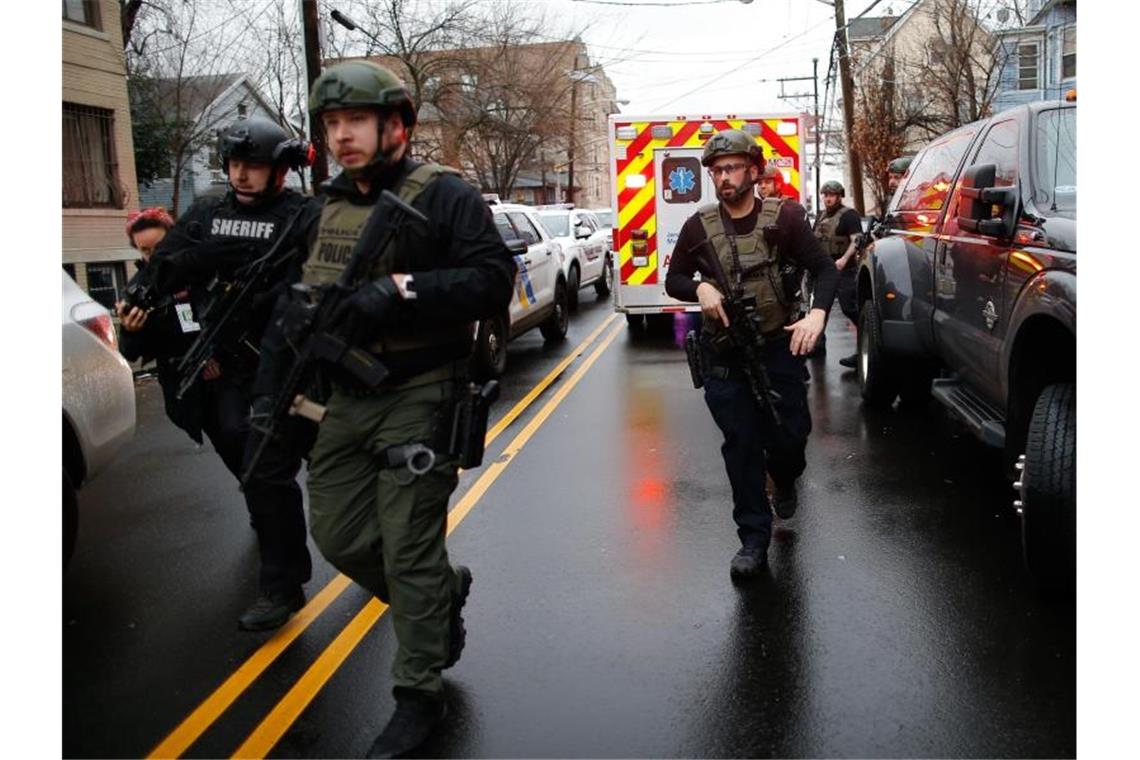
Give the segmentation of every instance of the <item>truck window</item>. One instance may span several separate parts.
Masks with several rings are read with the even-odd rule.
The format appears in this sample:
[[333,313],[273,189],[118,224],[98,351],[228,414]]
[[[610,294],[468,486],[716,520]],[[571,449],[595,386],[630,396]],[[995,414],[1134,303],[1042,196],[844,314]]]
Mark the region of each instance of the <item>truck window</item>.
[[[1016,186],[1018,178],[1019,146],[1019,127],[1016,119],[1009,119],[993,125],[985,135],[968,166],[994,164],[996,168],[994,187]],[[958,234],[957,218],[960,201],[960,183],[954,193],[945,225],[945,231],[949,234]]]
[[1054,214],[1072,219],[1076,219],[1076,108],[1044,110],[1038,114],[1032,138],[1033,168],[1033,198],[1039,213]]
[[976,131],[963,129],[948,136],[930,146],[910,168],[908,181],[901,194],[895,210],[905,212],[939,211],[944,207],[951,184],[963,157]]

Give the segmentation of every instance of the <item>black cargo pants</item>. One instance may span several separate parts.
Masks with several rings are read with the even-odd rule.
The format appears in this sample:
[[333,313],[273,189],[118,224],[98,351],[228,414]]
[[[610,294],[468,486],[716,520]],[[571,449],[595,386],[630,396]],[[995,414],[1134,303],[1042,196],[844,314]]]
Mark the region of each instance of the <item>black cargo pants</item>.
[[772,387],[782,398],[776,405],[782,424],[777,428],[770,411],[755,400],[741,363],[720,357],[706,344],[701,344],[709,370],[704,383],[705,401],[725,438],[721,449],[733,496],[733,516],[742,545],[766,549],[769,544],[773,517],[766,491],[766,474],[782,486],[792,484],[806,469],[805,448],[812,424],[806,394],[804,358],[791,355],[788,339],[769,342],[760,352]]

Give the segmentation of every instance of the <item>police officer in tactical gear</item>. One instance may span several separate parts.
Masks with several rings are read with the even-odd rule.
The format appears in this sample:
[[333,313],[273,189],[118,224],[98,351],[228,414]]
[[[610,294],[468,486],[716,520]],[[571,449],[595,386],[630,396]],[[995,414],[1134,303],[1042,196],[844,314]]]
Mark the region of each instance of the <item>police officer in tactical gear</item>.
[[782,195],[783,181],[783,175],[779,168],[771,164],[767,164],[763,172],[760,176],[758,184],[759,197],[763,199],[772,198],[778,198]]
[[894,159],[888,164],[888,186],[889,192],[893,195],[902,179],[905,175],[914,156],[902,156]]
[[[858,311],[856,300],[857,263],[854,259],[858,238],[862,231],[862,223],[857,211],[841,204],[846,190],[841,183],[832,180],[823,184],[820,191],[824,205],[823,211],[816,219],[814,233],[822,246],[830,255],[839,271],[838,296],[841,310],[854,324],[858,326]],[[855,368],[858,357],[856,353],[843,358],[839,362],[843,367]]]
[[[230,281],[241,266],[265,255],[283,233],[290,235],[277,250],[277,256],[293,256],[277,284],[254,296],[247,326],[248,341],[236,346],[219,346],[212,372],[209,367],[190,392],[202,392],[204,413],[225,443],[227,468],[239,476],[252,447],[249,422],[253,381],[259,362],[259,342],[277,296],[299,277],[310,230],[315,227],[316,205],[311,199],[283,187],[288,170],[306,165],[310,159],[308,146],[266,118],[239,119],[218,132],[218,151],[231,186],[224,196],[200,199],[184,214],[159,247],[152,265],[155,288],[170,294],[190,286],[196,314],[201,315],[209,296],[208,283]],[[311,578],[311,560],[307,547],[302,493],[296,480],[305,446],[303,437],[274,443],[243,491],[257,535],[260,555],[259,598],[239,618],[239,627],[247,631],[277,628],[305,604],[302,585]],[[218,438],[210,435],[221,454]]]
[[[766,490],[766,474],[773,479],[775,512],[782,519],[792,518],[798,503],[796,481],[807,466],[804,454],[811,423],[806,394],[804,356],[811,351],[824,327],[835,289],[836,270],[811,233],[803,206],[789,199],[757,199],[751,190],[764,168],[761,149],[748,133],[735,129],[718,132],[706,143],[702,161],[713,179],[720,202],[702,207],[682,225],[666,279],[666,292],[678,300],[701,303],[700,367],[706,402],[725,439],[721,449],[733,494],[733,516],[742,546],[730,562],[730,574],[735,581],[762,573],[771,536],[772,510]],[[729,323],[717,270],[732,279],[728,286],[755,297],[764,343],[758,350],[772,387],[780,396],[774,404],[781,422],[752,394],[741,349],[725,347],[721,337]],[[790,282],[799,282],[798,276],[781,277],[781,269],[806,269],[816,277],[816,302],[806,317],[795,319]],[[699,283],[692,279],[697,271],[702,275]]]
[[[339,278],[383,190],[391,191],[426,217],[427,222],[401,217],[396,237],[371,260],[371,268],[344,307],[344,334],[376,356],[391,373],[377,389],[367,389],[329,369],[332,390],[310,459],[308,482],[312,536],[330,563],[389,605],[398,644],[392,674],[396,711],[368,751],[371,757],[403,755],[428,737],[446,713],[441,671],[458,661],[466,636],[461,614],[473,577],[467,568],[450,564],[444,539],[448,499],[457,484],[457,458],[439,438],[450,422],[473,346],[473,322],[505,312],[512,294],[516,266],[479,192],[448,167],[418,163],[408,156],[408,141],[417,116],[409,91],[390,70],[359,59],[331,66],[313,83],[309,105],[313,123],[324,129],[328,148],[343,172],[326,185],[316,241],[304,266],[303,282],[315,291]],[[409,451],[426,448],[434,455],[414,466]]]

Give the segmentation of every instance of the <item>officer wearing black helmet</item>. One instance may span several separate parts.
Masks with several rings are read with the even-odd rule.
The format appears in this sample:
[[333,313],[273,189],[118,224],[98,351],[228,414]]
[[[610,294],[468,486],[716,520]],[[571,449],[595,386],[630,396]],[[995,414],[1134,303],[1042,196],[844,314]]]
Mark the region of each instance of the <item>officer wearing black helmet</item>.
[[[825,325],[835,288],[835,268],[814,238],[801,205],[787,198],[756,199],[753,189],[765,167],[761,149],[750,134],[734,128],[717,133],[706,143],[702,160],[714,182],[719,202],[702,207],[682,225],[666,279],[666,292],[677,299],[701,304],[700,365],[706,402],[725,439],[721,449],[733,494],[733,516],[742,546],[729,563],[733,580],[750,578],[764,571],[772,528],[772,506],[780,519],[792,518],[798,503],[796,481],[806,468],[805,447],[812,425],[806,397],[804,356],[812,350]],[[720,271],[733,280],[727,285],[755,298],[764,345],[758,350],[772,387],[781,397],[773,402],[781,422],[754,397],[741,350],[718,339],[730,323],[723,304],[725,283],[718,284]],[[816,278],[816,300],[808,315],[799,319],[795,313],[793,285],[804,268]],[[775,489],[770,505],[765,480],[770,474]],[[782,277],[786,264],[792,273]]]
[[[473,579],[469,569],[450,563],[445,538],[448,499],[458,483],[458,459],[439,438],[451,425],[474,342],[473,322],[506,311],[513,291],[516,266],[480,193],[452,168],[412,161],[407,152],[417,113],[409,91],[391,71],[367,61],[351,59],[326,69],[312,84],[309,106],[314,125],[324,130],[327,146],[343,171],[326,185],[317,232],[297,290],[319,300],[323,286],[339,281],[372,214],[396,214],[381,192],[390,190],[424,217],[388,216],[387,222],[400,222],[395,235],[377,251],[332,325],[356,347],[372,353],[391,373],[378,387],[369,388],[329,368],[332,389],[310,458],[307,482],[312,536],[323,554],[333,565],[388,605],[398,645],[391,673],[396,710],[369,750],[369,757],[401,756],[423,742],[446,715],[442,671],[458,661],[467,636],[461,614]],[[287,345],[290,314],[306,305],[293,301],[266,334],[266,353],[275,356]],[[258,391],[273,392],[275,374],[264,365],[258,379]],[[414,467],[411,451],[428,452]]]
[[[249,419],[252,385],[259,362],[259,341],[279,292],[299,278],[301,262],[316,220],[316,204],[306,197],[284,187],[287,171],[305,166],[312,160],[308,144],[289,135],[283,128],[264,118],[239,119],[218,131],[218,151],[230,185],[225,195],[199,199],[183,214],[155,252],[152,277],[158,292],[174,292],[190,286],[199,319],[211,294],[207,284],[228,282],[239,268],[267,253],[282,235],[289,235],[275,255],[292,257],[275,286],[254,295],[246,327],[254,339],[240,345],[219,347],[210,371],[197,381],[210,386],[208,415],[214,417],[214,426],[247,457],[251,448]],[[311,559],[307,548],[302,493],[295,479],[300,467],[304,441],[275,442],[243,490],[257,536],[260,556],[259,597],[238,619],[239,628],[256,631],[277,628],[304,605],[303,584],[311,578]]]
[[[815,221],[814,232],[820,243],[832,258],[839,273],[837,292],[842,313],[850,319],[854,325],[858,326],[858,311],[856,303],[856,289],[857,263],[854,259],[858,238],[862,231],[862,223],[857,211],[843,205],[842,199],[845,195],[845,189],[841,183],[832,180],[823,184],[820,191],[825,208]],[[840,359],[840,365],[853,369],[858,358],[858,353]]]

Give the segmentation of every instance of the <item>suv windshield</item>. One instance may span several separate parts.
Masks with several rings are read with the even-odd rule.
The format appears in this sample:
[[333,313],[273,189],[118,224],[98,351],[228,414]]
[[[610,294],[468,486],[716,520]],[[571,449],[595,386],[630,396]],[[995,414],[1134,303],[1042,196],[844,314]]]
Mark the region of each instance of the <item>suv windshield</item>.
[[1076,156],[1076,108],[1046,110],[1038,114],[1036,126],[1033,137],[1034,145],[1033,199],[1038,212],[1075,219],[1077,199]]
[[569,226],[569,214],[563,211],[561,212],[540,212],[539,216],[541,220],[550,232],[552,236],[561,237],[570,235]]

